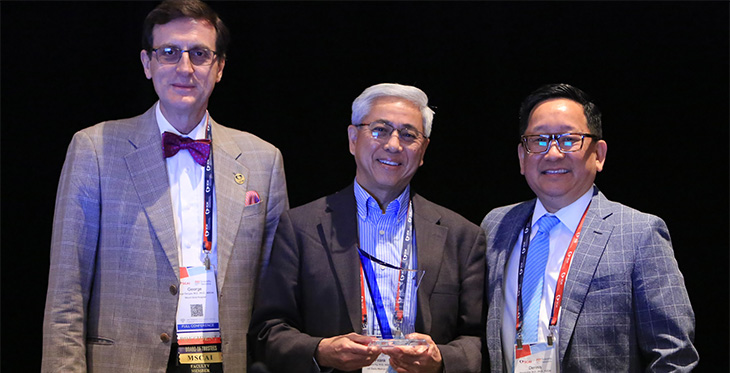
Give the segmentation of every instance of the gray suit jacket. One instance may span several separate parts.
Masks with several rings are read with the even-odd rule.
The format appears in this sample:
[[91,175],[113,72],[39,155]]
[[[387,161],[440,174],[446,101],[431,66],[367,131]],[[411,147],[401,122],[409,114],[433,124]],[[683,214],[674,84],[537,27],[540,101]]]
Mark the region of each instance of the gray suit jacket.
[[[352,184],[342,191],[286,212],[282,216],[275,240],[270,265],[265,271],[256,299],[251,332],[256,341],[255,352],[258,360],[263,360],[273,372],[318,372],[312,358],[321,339],[361,330],[360,279],[359,268],[356,203]],[[455,213],[428,201],[418,195],[413,195],[415,233],[419,268],[426,272],[417,292],[417,308],[416,331],[430,335],[437,344],[442,354],[446,372],[478,372],[481,368],[481,353],[484,330],[483,294],[485,235],[477,226]]]
[[[140,116],[123,120],[104,122],[76,133],[69,147],[58,187],[53,228],[49,282],[45,312],[42,371],[165,372],[167,364],[174,330],[178,298],[179,273],[177,247],[168,177],[154,107]],[[246,339],[256,280],[261,263],[268,254],[280,215],[288,206],[282,158],[278,149],[251,134],[231,129],[212,122],[213,149],[218,226],[217,230],[219,311],[225,369],[229,372],[246,370]],[[256,190],[261,198],[261,203],[244,206],[246,191]],[[234,181],[235,173],[246,177],[242,185]]]
[[[695,320],[683,279],[674,256],[667,227],[661,219],[609,200],[594,187],[594,194],[583,225],[582,232],[566,281],[559,325],[559,358],[563,372],[590,372],[689,371],[697,364],[698,356],[693,344]],[[488,302],[487,341],[492,373],[503,372],[503,356],[501,339],[502,315],[504,307],[503,278],[506,262],[526,221],[533,211],[536,200],[494,209],[483,219],[482,228],[487,232],[488,290]]]

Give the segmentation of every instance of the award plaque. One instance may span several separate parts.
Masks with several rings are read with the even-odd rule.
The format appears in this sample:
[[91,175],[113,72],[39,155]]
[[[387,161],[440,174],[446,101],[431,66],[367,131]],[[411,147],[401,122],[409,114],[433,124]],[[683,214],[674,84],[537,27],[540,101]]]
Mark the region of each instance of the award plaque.
[[392,278],[391,285],[393,287],[384,293],[394,295],[394,302],[388,303],[393,307],[388,307],[391,312],[387,312],[389,319],[389,326],[392,338],[388,338],[385,333],[376,340],[370,343],[370,346],[383,347],[406,346],[414,346],[427,345],[427,341],[423,339],[407,339],[406,335],[415,332],[414,328],[415,320],[411,319],[408,310],[416,306],[417,290],[421,280],[425,274],[425,270],[392,268],[393,267],[386,268],[378,263],[374,263],[374,273],[387,273],[388,277]]
[[419,346],[428,344],[425,339],[415,339],[397,338],[392,339],[379,339],[369,343],[369,346],[373,346],[381,348],[388,347],[411,346]]

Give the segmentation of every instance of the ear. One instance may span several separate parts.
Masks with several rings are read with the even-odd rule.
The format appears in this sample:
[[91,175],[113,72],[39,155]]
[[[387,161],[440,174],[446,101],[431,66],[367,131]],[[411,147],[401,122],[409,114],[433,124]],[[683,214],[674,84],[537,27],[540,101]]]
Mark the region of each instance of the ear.
[[222,78],[224,66],[225,66],[225,59],[221,59],[218,63],[218,69],[216,83],[220,82]]
[[596,168],[597,172],[601,172],[606,159],[607,149],[607,143],[603,140],[599,140],[596,144],[596,150],[595,148],[596,156]]
[[153,77],[152,76],[150,68],[150,57],[146,50],[142,49],[140,53],[140,57],[143,68],[147,79],[151,79]]
[[521,175],[525,175],[525,169],[524,165],[525,161],[525,158],[527,155],[522,143],[518,143],[517,151],[520,167],[520,173]]
[[349,125],[347,129],[348,132],[349,146],[350,153],[354,155],[355,153],[356,143],[358,135],[358,129],[357,127],[353,125]]

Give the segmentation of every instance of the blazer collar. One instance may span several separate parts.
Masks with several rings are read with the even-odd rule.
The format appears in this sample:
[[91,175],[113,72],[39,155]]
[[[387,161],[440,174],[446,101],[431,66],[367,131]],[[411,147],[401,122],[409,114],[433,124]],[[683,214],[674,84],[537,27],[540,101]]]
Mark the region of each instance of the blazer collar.
[[326,197],[326,210],[320,221],[323,239],[332,259],[332,264],[341,288],[351,323],[354,331],[360,332],[362,328],[361,322],[360,283],[360,260],[357,250],[358,246],[357,211],[353,185],[352,184],[342,190]]
[[136,121],[130,124],[128,141],[132,146],[132,150],[124,156],[130,177],[151,225],[179,281],[179,266],[177,248],[177,240],[175,231],[172,205],[166,166],[161,144],[161,136],[156,122],[154,106],[140,116],[135,118]]
[[[249,168],[245,166],[242,151],[233,139],[225,132],[228,130],[211,118],[212,153],[213,157],[214,176],[216,203],[215,207],[218,225],[216,229],[217,239],[218,270],[217,283],[219,291],[223,288],[230,259],[244,212],[246,194],[249,189]],[[253,273],[258,273],[255,264],[259,262],[253,257],[245,263],[252,263],[252,267],[247,269]],[[245,250],[244,255],[258,255],[252,250]]]
[[[161,145],[161,136],[157,125],[154,106],[135,119],[128,142],[132,145],[132,151],[124,157],[133,183],[152,227],[176,275],[179,280],[179,263],[172,205],[166,166]],[[225,135],[225,129],[211,118],[216,201],[217,217],[217,248],[218,263],[228,263],[243,212],[248,182],[249,170],[241,162],[242,151],[230,137]],[[218,276],[218,289],[222,289],[227,269],[227,265],[220,265]],[[237,184],[235,176],[241,174],[244,179],[243,184]]]
[[[493,320],[498,320],[495,329],[496,337],[490,337],[487,342],[491,350],[498,350],[498,354],[492,354],[496,365],[501,366],[503,357],[501,340],[502,324],[502,320],[504,309],[504,276],[506,272],[507,260],[515,246],[526,221],[530,217],[534,210],[536,199],[519,204],[507,211],[494,234],[494,240],[490,247],[492,252],[496,252],[496,257],[494,268],[488,268],[488,273],[495,273],[495,279],[488,279],[487,286],[488,298],[492,302],[488,305],[489,311],[488,319]],[[494,285],[493,289],[489,288],[490,283]]]
[[417,194],[412,194],[414,213],[414,228],[415,232],[418,263],[418,269],[425,272],[417,291],[418,295],[417,299],[416,330],[430,335],[432,327],[432,318],[429,303],[430,296],[433,292],[443,259],[443,254],[448,234],[448,227],[440,225],[441,219],[440,213],[434,208],[432,203]]
[[561,307],[561,315],[559,331],[559,350],[561,362],[567,349],[568,343],[572,335],[581,309],[583,305],[589,288],[599,262],[604,252],[614,227],[610,220],[613,213],[609,202],[603,194],[594,186],[593,196],[584,221],[578,245],[575,252],[565,285],[564,294]]
[[[357,251],[358,246],[357,211],[353,184],[337,193],[326,197],[327,213],[321,219],[320,223],[327,248],[330,252],[337,278],[341,286],[349,316],[354,330],[359,332],[361,328],[360,277],[360,261]],[[418,290],[418,298],[416,328],[426,333],[430,333],[431,317],[428,305],[429,295],[433,290],[442,261],[443,249],[449,228],[439,225],[441,217],[432,204],[417,194],[413,194],[414,222],[418,263],[419,269],[426,271]]]

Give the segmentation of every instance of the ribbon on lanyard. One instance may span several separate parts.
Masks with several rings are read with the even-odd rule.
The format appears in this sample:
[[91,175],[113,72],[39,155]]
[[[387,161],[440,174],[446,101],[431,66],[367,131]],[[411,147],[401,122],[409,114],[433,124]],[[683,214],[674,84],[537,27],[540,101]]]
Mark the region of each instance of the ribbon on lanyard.
[[214,184],[213,161],[212,134],[209,115],[206,113],[207,117],[206,126],[206,136],[211,142],[211,152],[206,163],[204,181],[205,182],[204,189],[205,202],[204,209],[204,232],[202,249],[205,254],[204,263],[206,270],[209,270],[211,265],[209,255],[212,249],[213,215],[213,196]]
[[393,339],[393,334],[390,327],[381,295],[373,268],[373,262],[386,267],[398,270],[398,285],[396,297],[396,301],[393,320],[398,332],[401,330],[400,326],[403,321],[403,312],[405,304],[405,289],[408,276],[407,274],[408,264],[412,247],[412,235],[413,229],[412,218],[412,203],[409,202],[407,222],[403,244],[400,267],[396,267],[390,264],[384,262],[370,255],[358,247],[360,259],[361,301],[362,328],[363,334],[367,334],[367,310],[365,288],[364,282],[367,281],[369,291],[376,317],[380,326],[381,334],[384,339]]
[[[557,325],[560,308],[562,301],[562,296],[567,275],[572,259],[580,237],[582,226],[590,204],[586,208],[572,238],[563,260],[557,282],[549,325],[551,329]],[[532,214],[526,221],[523,233],[518,274],[517,299],[517,316],[516,331],[517,339],[516,341],[518,348],[522,348],[523,311],[522,292],[522,286],[530,237]],[[552,346],[552,334],[548,338],[548,344]]]

